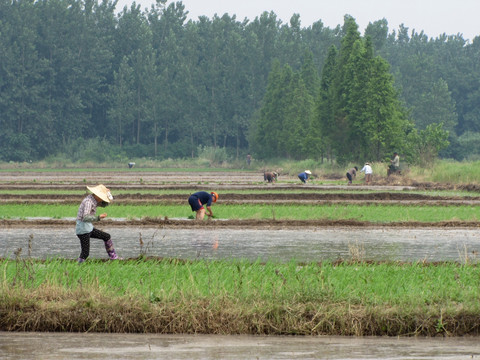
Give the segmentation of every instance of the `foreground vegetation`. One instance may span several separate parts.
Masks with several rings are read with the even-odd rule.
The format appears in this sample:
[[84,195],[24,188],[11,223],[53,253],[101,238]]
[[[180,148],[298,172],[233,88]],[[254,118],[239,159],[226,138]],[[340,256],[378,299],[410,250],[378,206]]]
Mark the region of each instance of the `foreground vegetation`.
[[432,264],[422,263],[368,263],[356,261],[345,263],[300,264],[293,261],[287,264],[238,261],[195,261],[140,259],[112,262],[90,260],[81,265],[69,260],[51,259],[45,261],[25,260],[0,260],[0,330],[17,331],[68,331],[241,334],[370,335],[455,335],[478,334],[480,329],[480,291],[478,285],[480,270],[476,265],[453,263]]

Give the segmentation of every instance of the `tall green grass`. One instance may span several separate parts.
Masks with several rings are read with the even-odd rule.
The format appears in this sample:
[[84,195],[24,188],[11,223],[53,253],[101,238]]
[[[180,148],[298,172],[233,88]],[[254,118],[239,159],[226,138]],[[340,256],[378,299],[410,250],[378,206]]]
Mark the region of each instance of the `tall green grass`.
[[[428,222],[451,221],[480,221],[480,206],[433,206],[371,205],[336,204],[324,205],[265,205],[261,204],[227,205],[218,204],[211,207],[217,219],[256,219],[313,220],[317,219],[338,220],[347,219],[379,223],[413,221]],[[188,204],[182,205],[159,205],[113,205],[105,209],[97,208],[98,213],[106,212],[110,218],[141,218],[145,217],[158,218],[168,217],[173,218],[186,218],[193,214]],[[76,217],[78,205],[52,204],[0,204],[0,218],[16,218],[39,217],[59,218]]]
[[28,261],[0,260],[3,287],[20,285],[33,289],[46,284],[58,286],[71,290],[86,286],[94,286],[107,293],[115,296],[132,295],[155,301],[172,301],[184,296],[190,298],[228,295],[244,301],[253,302],[257,299],[282,302],[313,300],[372,305],[422,306],[428,303],[448,305],[452,303],[467,303],[479,310],[480,289],[477,285],[480,277],[480,270],[477,266],[446,263],[435,265],[420,263],[381,263],[377,264],[357,263],[342,263],[302,264],[292,261],[286,264],[273,262],[263,263],[240,260],[224,261],[211,261],[203,260],[188,262],[173,260],[136,260],[109,262],[90,260],[80,266],[72,260],[49,259],[45,261]]
[[183,262],[176,260],[137,260],[106,262],[88,260],[85,264],[59,259],[51,259],[44,261],[24,260],[0,260],[0,330],[45,331],[69,331],[246,334],[367,335],[477,335],[480,331],[480,289],[478,285],[480,270],[476,265],[451,263],[435,264],[414,263],[406,264],[392,263],[370,264],[358,262],[343,263],[301,264],[292,261],[286,264],[234,261],[205,261]]

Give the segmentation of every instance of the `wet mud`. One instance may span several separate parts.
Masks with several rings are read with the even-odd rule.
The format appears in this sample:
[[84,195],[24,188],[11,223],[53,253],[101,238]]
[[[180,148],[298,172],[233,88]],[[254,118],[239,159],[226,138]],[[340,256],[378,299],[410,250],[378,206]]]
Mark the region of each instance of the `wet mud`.
[[[116,219],[108,219],[102,220],[102,226],[109,227],[143,227],[156,226],[166,228],[234,228],[277,229],[300,228],[344,227],[379,228],[480,228],[480,223],[476,221],[451,221],[429,222],[418,222],[414,221],[402,222],[376,223],[366,221],[348,220],[284,220],[262,219],[218,220],[205,220],[202,222],[198,222],[188,219],[171,219],[167,218],[145,218],[132,220]],[[66,219],[48,219],[37,218],[33,219],[0,219],[0,227],[5,228],[26,228],[39,226],[58,227],[63,227],[74,226],[74,220]]]

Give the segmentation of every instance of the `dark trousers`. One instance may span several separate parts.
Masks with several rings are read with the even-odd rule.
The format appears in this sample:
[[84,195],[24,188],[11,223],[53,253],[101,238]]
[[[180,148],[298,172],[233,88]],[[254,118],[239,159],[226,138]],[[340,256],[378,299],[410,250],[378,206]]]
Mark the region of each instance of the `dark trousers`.
[[110,234],[94,228],[92,232],[84,234],[78,235],[77,235],[80,240],[81,247],[81,251],[80,258],[84,260],[88,258],[90,249],[90,238],[95,238],[100,239],[106,242],[111,238]]

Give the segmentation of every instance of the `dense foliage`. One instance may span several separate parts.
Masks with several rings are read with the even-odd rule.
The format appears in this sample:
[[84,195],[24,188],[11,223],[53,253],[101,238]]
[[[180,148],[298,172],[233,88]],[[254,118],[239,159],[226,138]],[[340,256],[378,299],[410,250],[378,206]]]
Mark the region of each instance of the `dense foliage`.
[[[480,152],[474,141],[480,137],[480,37],[468,42],[459,35],[431,37],[403,28],[390,32],[386,20],[371,22],[361,37],[353,18],[346,16],[344,25],[331,30],[320,21],[302,28],[299,16],[294,14],[288,24],[283,24],[274,13],[264,13],[253,19],[240,21],[230,14],[187,21],[187,10],[181,2],[167,4],[166,0],[157,0],[156,5],[144,10],[134,3],[117,14],[114,2],[91,0],[0,0],[0,161],[36,160],[59,154],[74,160],[101,160],[128,155],[160,158],[193,156],[206,147],[224,147],[229,155],[242,156],[249,150],[257,157],[287,156],[294,158],[381,159],[395,149],[415,159],[424,148],[430,156],[447,144],[442,131],[447,129],[450,146],[441,154],[461,159]],[[420,142],[426,146],[409,147]]]

